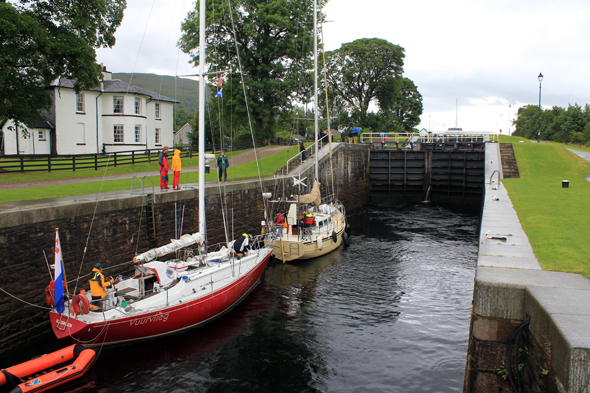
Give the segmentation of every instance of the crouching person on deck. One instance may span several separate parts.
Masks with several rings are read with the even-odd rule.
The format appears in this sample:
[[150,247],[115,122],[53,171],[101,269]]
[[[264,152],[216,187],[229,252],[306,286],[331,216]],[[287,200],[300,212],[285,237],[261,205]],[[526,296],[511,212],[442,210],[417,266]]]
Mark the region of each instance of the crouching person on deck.
[[248,234],[244,233],[239,238],[234,241],[233,248],[233,254],[239,258],[242,258],[247,251],[251,248],[250,240],[250,236]]
[[102,311],[102,303],[106,293],[104,288],[109,287],[113,284],[116,284],[117,281],[105,280],[104,275],[102,273],[102,267],[101,263],[96,263],[92,271],[92,276],[89,281],[92,298],[91,306],[90,307],[91,311]]

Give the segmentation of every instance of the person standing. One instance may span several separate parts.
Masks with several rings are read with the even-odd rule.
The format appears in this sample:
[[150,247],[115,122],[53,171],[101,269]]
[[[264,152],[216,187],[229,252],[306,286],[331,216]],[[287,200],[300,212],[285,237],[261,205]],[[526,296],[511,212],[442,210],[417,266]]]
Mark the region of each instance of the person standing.
[[303,141],[301,141],[300,144],[300,150],[302,158],[302,161],[305,161],[306,159],[306,149]]
[[229,166],[229,161],[224,151],[221,151],[221,153],[217,160],[216,165],[218,169],[218,177],[220,182],[223,174],[224,180],[225,183],[227,180],[227,169]]
[[95,306],[91,308],[95,311],[102,311],[102,301],[106,295],[105,288],[117,283],[109,280],[105,280],[104,276],[102,273],[102,267],[101,263],[96,263],[92,271],[91,275],[91,279],[89,280],[92,299],[92,304]]
[[277,212],[275,223],[277,228],[277,234],[280,238],[282,235],[283,229],[285,222],[285,220],[283,216],[280,212]]
[[173,172],[173,190],[180,190],[179,183],[180,171],[181,173],[182,168],[180,154],[180,150],[175,148],[172,160],[172,166],[171,168]]
[[161,190],[164,189],[169,189],[168,184],[168,173],[169,169],[168,154],[169,149],[166,145],[159,154],[159,159],[158,159],[160,175],[160,186]]

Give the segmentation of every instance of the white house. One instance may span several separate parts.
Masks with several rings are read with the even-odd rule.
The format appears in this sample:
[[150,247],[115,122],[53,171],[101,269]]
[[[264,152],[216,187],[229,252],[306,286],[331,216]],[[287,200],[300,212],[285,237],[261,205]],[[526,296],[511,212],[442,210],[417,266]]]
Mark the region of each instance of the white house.
[[2,133],[1,137],[0,152],[6,155],[25,154],[46,154],[61,155],[94,154],[105,152],[154,149],[173,145],[174,132],[173,127],[173,107],[178,101],[138,87],[130,85],[120,80],[112,80],[112,74],[103,68],[103,80],[98,88],[82,91],[78,95],[74,91],[74,81],[61,78],[55,81],[50,88],[54,100],[50,113],[45,113],[44,119],[39,119],[36,124],[22,127],[26,127],[30,134],[26,139],[19,129],[18,154],[15,127],[13,120],[5,120],[0,125]]

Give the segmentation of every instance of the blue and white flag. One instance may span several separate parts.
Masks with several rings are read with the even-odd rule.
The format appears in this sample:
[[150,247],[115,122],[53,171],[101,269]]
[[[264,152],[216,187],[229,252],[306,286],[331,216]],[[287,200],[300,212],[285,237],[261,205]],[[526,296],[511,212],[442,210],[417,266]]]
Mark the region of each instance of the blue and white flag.
[[222,90],[224,89],[220,89],[216,94],[215,97],[222,97]]
[[65,307],[64,302],[64,288],[63,284],[64,276],[63,262],[58,232],[56,230],[55,251],[54,267],[55,291],[55,307],[56,311],[60,314],[64,312]]

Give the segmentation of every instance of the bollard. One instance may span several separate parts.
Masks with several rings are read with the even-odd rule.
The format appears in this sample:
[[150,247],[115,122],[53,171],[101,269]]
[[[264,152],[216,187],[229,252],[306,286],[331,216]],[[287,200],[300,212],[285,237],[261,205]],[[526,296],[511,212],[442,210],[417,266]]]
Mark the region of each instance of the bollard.
[[562,183],[562,188],[569,188],[569,181],[567,180],[563,180]]

